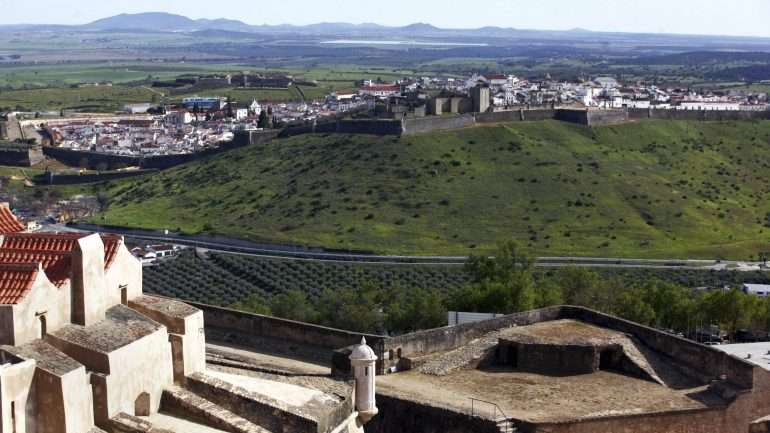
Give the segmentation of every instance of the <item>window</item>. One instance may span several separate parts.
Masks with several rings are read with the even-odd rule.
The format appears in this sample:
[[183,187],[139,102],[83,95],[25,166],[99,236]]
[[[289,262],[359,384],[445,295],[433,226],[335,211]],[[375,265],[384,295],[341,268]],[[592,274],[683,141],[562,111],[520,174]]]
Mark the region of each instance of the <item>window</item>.
[[127,285],[120,285],[119,287],[121,299],[121,304],[126,305],[127,305]]
[[16,402],[12,401],[10,410],[12,429],[12,433],[17,433],[17,429],[16,410],[15,403]]
[[45,337],[47,333],[47,320],[45,314],[42,314],[38,316],[39,322],[39,338],[41,339]]
[[365,367],[364,373],[365,371],[365,376],[368,376],[369,368],[367,367]]

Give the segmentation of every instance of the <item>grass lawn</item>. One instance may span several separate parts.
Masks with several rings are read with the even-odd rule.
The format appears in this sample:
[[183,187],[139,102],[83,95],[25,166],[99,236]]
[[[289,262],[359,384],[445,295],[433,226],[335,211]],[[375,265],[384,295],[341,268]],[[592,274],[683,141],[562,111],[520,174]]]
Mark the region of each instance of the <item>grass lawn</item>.
[[708,123],[655,121],[589,129],[554,121],[504,124],[398,138],[357,135],[308,135],[245,148],[152,175],[113,183],[108,189],[111,201],[108,211],[94,222],[138,227],[179,229],[192,233],[208,230],[237,237],[391,253],[458,254],[492,250],[498,241],[515,237],[541,255],[571,255],[645,257],[748,258],[766,250],[770,237],[770,175],[770,122],[740,122]]

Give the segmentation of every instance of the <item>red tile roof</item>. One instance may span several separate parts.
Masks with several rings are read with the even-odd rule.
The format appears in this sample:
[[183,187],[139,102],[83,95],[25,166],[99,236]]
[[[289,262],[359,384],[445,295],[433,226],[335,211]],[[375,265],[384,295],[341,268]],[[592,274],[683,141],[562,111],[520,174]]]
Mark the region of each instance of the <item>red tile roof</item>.
[[0,248],[0,266],[24,264],[41,265],[46,275],[51,282],[58,287],[62,287],[70,278],[71,264],[71,254],[68,252],[46,252]]
[[0,234],[9,233],[15,233],[20,232],[25,230],[24,226],[15,216],[10,209],[6,203],[0,203]]
[[[0,266],[24,264],[36,266],[40,264],[49,280],[58,287],[62,287],[70,278],[72,259],[71,255],[77,241],[88,235],[80,233],[53,234],[43,233],[15,233],[6,235],[0,247]],[[114,261],[122,242],[122,237],[115,235],[101,235],[104,244],[105,258],[105,269],[109,269]],[[0,300],[5,296],[4,290],[0,289]]]
[[7,305],[15,305],[21,302],[31,290],[39,271],[38,265],[34,264],[0,264],[0,304]]
[[[7,250],[22,250],[30,252],[49,253],[70,253],[74,248],[78,240],[89,235],[81,233],[18,233],[6,235],[0,249],[0,251]],[[122,239],[119,235],[102,234],[101,237],[104,244],[105,254],[105,269],[109,269],[113,262],[122,243]]]

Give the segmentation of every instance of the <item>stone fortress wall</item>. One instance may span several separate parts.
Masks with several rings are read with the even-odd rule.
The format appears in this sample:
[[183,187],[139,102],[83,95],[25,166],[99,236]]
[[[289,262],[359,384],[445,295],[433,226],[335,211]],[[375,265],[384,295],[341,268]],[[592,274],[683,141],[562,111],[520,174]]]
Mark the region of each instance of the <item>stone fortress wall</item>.
[[[770,411],[770,401],[761,400],[756,394],[770,391],[770,374],[745,361],[709,347],[641,325],[581,307],[559,306],[509,315],[486,321],[423,331],[394,337],[370,335],[365,336],[378,358],[377,373],[383,375],[390,369],[405,370],[411,368],[410,358],[457,349],[488,333],[513,326],[524,326],[556,320],[576,320],[633,336],[649,348],[672,360],[710,386],[731,396],[729,405],[690,410],[669,411],[658,413],[604,415],[566,423],[536,424],[521,422],[516,427],[522,432],[587,433],[624,431],[630,425],[638,426],[645,425],[645,433],[697,431],[704,433],[728,432],[732,426],[745,425]],[[349,376],[350,367],[347,357],[361,334],[193,303],[205,313],[206,333],[217,339],[226,338],[246,347],[259,347],[265,344],[265,338],[286,344],[311,345],[324,351],[325,355],[332,358],[332,372],[340,376]],[[492,423],[426,402],[407,401],[388,395],[378,395],[379,416],[366,426],[366,432],[385,433],[395,431],[410,431],[422,433],[471,431],[494,432],[496,426]]]
[[11,152],[4,155],[0,151],[0,164],[29,166],[41,162],[43,155],[62,161],[68,165],[92,169],[107,170],[125,167],[139,167],[145,169],[165,169],[247,145],[267,143],[275,139],[315,133],[326,133],[388,135],[398,136],[419,134],[470,127],[479,124],[531,121],[558,120],[589,127],[619,124],[630,121],[653,120],[728,121],[770,120],[770,111],[701,111],[629,109],[604,110],[558,109],[530,109],[441,116],[411,117],[396,120],[390,119],[338,119],[328,122],[289,126],[279,130],[237,132],[233,141],[224,143],[219,147],[194,154],[141,157],[137,156],[124,156],[43,146],[42,152]]

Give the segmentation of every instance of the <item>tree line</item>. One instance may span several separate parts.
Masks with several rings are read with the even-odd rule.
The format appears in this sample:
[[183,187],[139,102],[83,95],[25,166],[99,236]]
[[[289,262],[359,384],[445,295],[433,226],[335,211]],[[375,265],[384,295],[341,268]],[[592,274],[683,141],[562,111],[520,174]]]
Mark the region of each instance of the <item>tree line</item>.
[[746,294],[738,287],[700,290],[657,279],[632,282],[616,277],[604,277],[591,269],[580,267],[563,267],[554,272],[545,272],[536,268],[536,261],[530,253],[511,240],[500,245],[494,257],[472,256],[464,266],[471,279],[467,285],[448,291],[441,288],[403,289],[399,288],[381,289],[375,280],[357,288],[326,289],[315,298],[297,288],[266,299],[256,296],[232,306],[241,310],[361,332],[399,334],[446,325],[447,311],[459,311],[508,314],[556,305],[572,305],[583,306],[657,328],[690,335],[699,330],[714,326],[729,334],[742,330],[767,332],[770,327],[770,299]]

